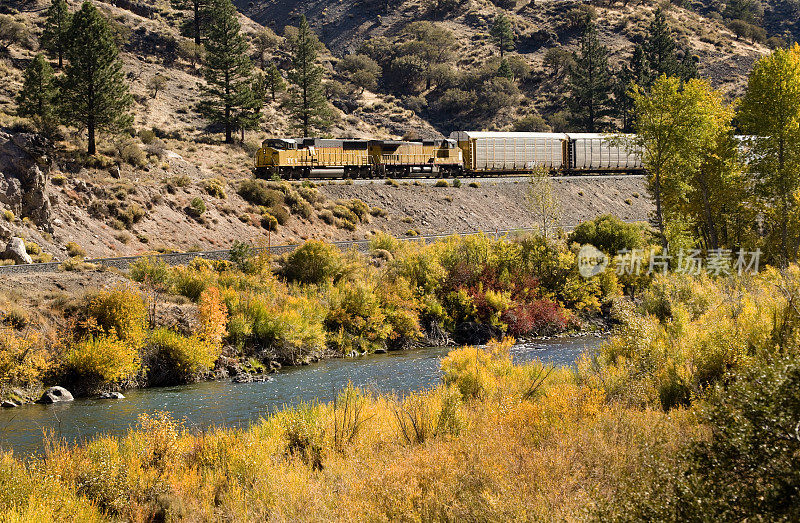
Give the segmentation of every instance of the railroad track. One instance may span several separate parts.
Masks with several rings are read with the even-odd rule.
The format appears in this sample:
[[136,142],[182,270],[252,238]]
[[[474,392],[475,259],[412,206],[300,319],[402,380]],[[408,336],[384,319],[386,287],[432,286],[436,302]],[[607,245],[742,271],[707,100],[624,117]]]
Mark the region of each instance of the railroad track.
[[[195,252],[154,254],[118,257],[84,259],[85,262],[101,266],[123,270],[128,269],[132,263],[145,258],[150,258],[162,261],[171,266],[186,265],[196,258],[201,258],[209,260],[230,260],[230,250],[197,251]],[[517,228],[488,231],[479,231],[457,232],[449,234],[429,235],[401,238],[402,241],[422,241],[429,243],[452,236],[468,236],[482,233],[488,235],[498,237],[508,234],[536,231],[538,228]],[[0,266],[0,275],[39,273],[50,273],[63,271],[61,262]],[[329,242],[343,250],[355,249],[360,252],[368,252],[370,240],[353,240]],[[303,243],[272,246],[268,248],[270,254],[279,255],[291,252],[299,247]],[[573,225],[559,226],[563,231],[570,231],[576,227]],[[258,252],[267,250],[267,248],[254,248]]]
[[[477,182],[483,185],[489,185],[499,183],[522,183],[530,181],[530,176],[499,176],[469,177],[458,177],[462,185],[466,185],[473,182]],[[645,176],[644,174],[614,174],[612,175],[573,175],[555,176],[551,178],[556,181],[599,180],[641,178]],[[318,184],[323,184],[327,182],[334,184],[347,184],[360,185],[385,184],[387,179],[383,178],[377,179],[356,179],[346,180],[338,178],[317,178],[308,180]],[[414,178],[394,178],[395,181],[401,184],[406,183],[412,184],[419,183],[427,185],[433,185],[442,179],[451,184],[454,178],[416,177]]]

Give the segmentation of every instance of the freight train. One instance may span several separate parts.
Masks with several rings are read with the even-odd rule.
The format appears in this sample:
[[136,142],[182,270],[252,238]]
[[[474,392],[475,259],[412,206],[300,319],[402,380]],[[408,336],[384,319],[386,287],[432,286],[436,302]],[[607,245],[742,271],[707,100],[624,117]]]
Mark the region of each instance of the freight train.
[[542,169],[561,174],[587,174],[638,173],[643,171],[641,148],[627,145],[627,140],[615,140],[609,135],[581,133],[538,133],[454,131],[448,139],[421,141],[304,138],[300,139],[269,139],[264,141],[255,158],[255,175],[264,178],[279,177],[283,179],[334,178],[381,178],[519,175]]

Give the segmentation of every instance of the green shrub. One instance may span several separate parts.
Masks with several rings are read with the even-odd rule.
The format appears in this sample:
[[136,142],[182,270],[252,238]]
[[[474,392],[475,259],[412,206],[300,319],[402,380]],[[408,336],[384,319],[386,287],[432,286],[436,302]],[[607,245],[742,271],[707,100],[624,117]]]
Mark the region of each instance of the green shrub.
[[270,188],[264,180],[246,180],[240,184],[238,191],[239,195],[247,201],[255,205],[269,207],[283,205],[284,201],[284,193]]
[[261,226],[265,229],[272,232],[276,232],[278,228],[279,224],[278,219],[274,216],[268,212],[264,212],[261,216]]
[[170,277],[170,273],[168,265],[163,260],[153,257],[146,257],[134,261],[129,267],[129,273],[132,280],[144,283],[158,287],[163,287],[167,285]]
[[26,252],[30,255],[37,255],[41,254],[41,250],[39,246],[35,242],[31,242],[25,241],[24,244],[25,244]]
[[460,179],[456,178],[454,178],[452,182],[452,186],[455,188],[460,188],[462,185],[462,183]]
[[336,219],[331,210],[325,209],[319,213],[318,217],[324,222],[329,225],[335,225]]
[[627,223],[612,215],[604,215],[595,219],[581,223],[569,236],[569,241],[581,244],[590,244],[607,253],[614,255],[623,249],[629,250],[642,248],[646,243],[645,227],[641,224]]
[[478,188],[481,186],[480,182],[470,182],[469,185],[469,187],[474,188]]
[[196,218],[200,217],[205,213],[207,209],[205,203],[200,197],[196,197],[191,200],[189,205],[187,208],[187,213]]
[[313,216],[314,212],[314,207],[308,202],[302,199],[300,199],[291,205],[291,211],[305,219],[309,219]]
[[310,284],[320,284],[340,275],[344,264],[341,253],[336,246],[317,240],[309,240],[297,249],[286,256],[282,264],[281,273],[287,280]]
[[219,356],[217,349],[211,344],[195,336],[186,337],[172,330],[164,328],[158,328],[150,333],[149,344],[154,353],[160,360],[165,361],[170,368],[175,371],[182,381],[190,381],[198,372],[205,372],[211,369]]
[[141,221],[147,213],[137,203],[132,203],[126,206],[125,211],[119,213],[117,218],[123,223],[125,228],[130,229],[135,224]]
[[450,187],[450,184],[445,180],[439,180],[433,185],[436,187]]
[[247,273],[251,272],[255,264],[255,254],[253,248],[250,244],[236,240],[231,247],[229,256],[231,262],[235,264],[240,271]]
[[393,254],[400,250],[402,243],[401,241],[382,231],[378,231],[370,240],[369,247],[371,251],[384,250]]
[[210,195],[216,198],[222,199],[226,199],[226,194],[223,181],[217,178],[208,179],[203,182],[203,187],[206,192]]
[[156,133],[152,130],[140,130],[138,135],[142,143],[146,145],[152,144],[156,138]]
[[16,221],[16,217],[14,213],[10,210],[5,210],[3,211],[3,215],[6,221],[7,221],[12,223]]
[[332,210],[333,215],[337,218],[353,223],[357,223],[360,221],[358,217],[352,210],[347,207],[343,205],[336,205]]
[[284,225],[289,221],[290,215],[286,208],[282,205],[275,205],[271,207],[267,210],[267,213],[272,215],[277,221],[279,225]]
[[86,254],[84,250],[75,242],[68,242],[66,245],[67,254],[71,257],[78,257],[83,258]]
[[352,213],[359,219],[357,220],[363,222],[367,221],[370,213],[370,207],[366,203],[359,199],[353,199],[349,201],[347,206]]
[[136,142],[129,142],[123,145],[122,145],[119,151],[119,156],[121,160],[135,167],[140,168],[144,167],[147,163],[147,158],[146,154]]

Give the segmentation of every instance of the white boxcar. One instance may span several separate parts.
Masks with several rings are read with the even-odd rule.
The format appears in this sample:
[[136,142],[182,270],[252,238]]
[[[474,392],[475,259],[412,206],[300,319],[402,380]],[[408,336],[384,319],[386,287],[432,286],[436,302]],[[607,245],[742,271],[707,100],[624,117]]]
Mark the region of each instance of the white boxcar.
[[594,172],[639,170],[643,168],[641,148],[632,146],[626,146],[623,140],[616,140],[613,135],[586,133],[571,133],[567,135],[569,142],[568,162],[569,170]]
[[538,167],[559,170],[565,167],[566,141],[568,135],[559,133],[484,132],[464,131],[454,131],[449,138],[456,140],[463,153],[465,170],[477,172],[523,172],[530,171]]

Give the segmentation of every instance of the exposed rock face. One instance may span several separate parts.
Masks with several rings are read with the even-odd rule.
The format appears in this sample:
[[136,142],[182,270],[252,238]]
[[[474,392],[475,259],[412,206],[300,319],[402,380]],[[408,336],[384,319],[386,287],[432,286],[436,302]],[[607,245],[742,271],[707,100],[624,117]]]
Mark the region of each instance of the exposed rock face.
[[17,216],[30,218],[34,223],[52,233],[52,227],[50,223],[51,211],[50,202],[46,195],[46,186],[50,170],[50,141],[39,135],[27,133],[10,134],[0,130],[0,202],[14,212]]
[[40,399],[38,403],[49,404],[64,402],[69,402],[74,400],[73,395],[67,390],[62,387],[55,386],[46,390]]
[[33,263],[31,258],[28,254],[23,240],[18,237],[13,237],[9,242],[3,254],[3,259],[11,259],[17,264],[29,264]]

